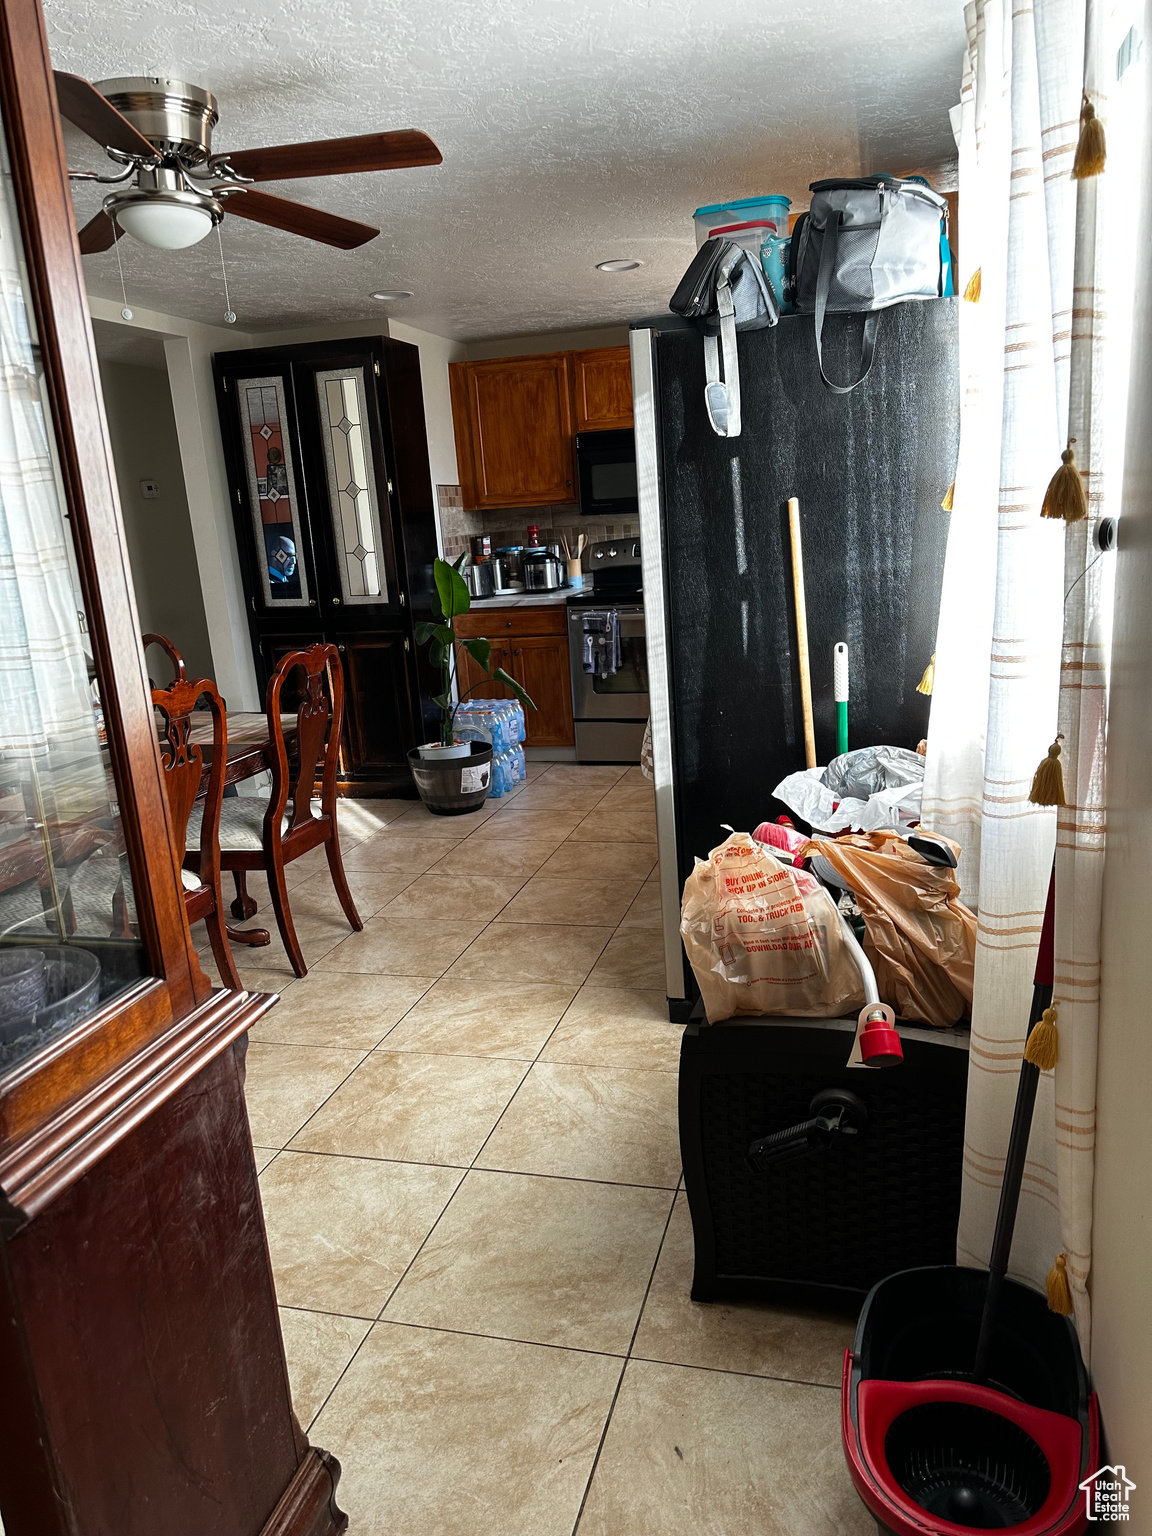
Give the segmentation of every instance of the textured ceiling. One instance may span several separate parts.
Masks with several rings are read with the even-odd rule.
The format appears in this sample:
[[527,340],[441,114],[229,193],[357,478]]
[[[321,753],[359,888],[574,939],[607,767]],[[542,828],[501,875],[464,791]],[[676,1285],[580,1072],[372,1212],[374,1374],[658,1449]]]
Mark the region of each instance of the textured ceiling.
[[[233,307],[245,331],[380,317],[373,288],[410,288],[415,297],[393,308],[398,320],[464,340],[609,323],[661,310],[693,252],[691,212],[699,203],[775,190],[800,198],[816,176],[947,163],[953,155],[947,111],[958,95],[963,22],[961,0],[890,0],[880,9],[843,0],[723,5],[714,0],[451,0],[188,0],[166,5],[150,0],[44,0],[55,66],[92,78],[161,73],[208,86],[221,103],[216,150],[411,126],[427,131],[443,150],[444,166],[275,185],[271,190],[380,226],[382,236],[356,252],[341,252],[233,218],[223,228]],[[218,325],[224,308],[216,239],[183,252],[159,253],[126,238],[120,244],[130,302]],[[116,255],[85,258],[91,292],[119,299]],[[69,161],[76,168],[98,168],[103,158],[88,140],[68,129]],[[643,259],[640,271],[612,278],[594,271],[595,262],[620,255]],[[99,189],[79,184],[75,193],[80,223],[99,207]]]

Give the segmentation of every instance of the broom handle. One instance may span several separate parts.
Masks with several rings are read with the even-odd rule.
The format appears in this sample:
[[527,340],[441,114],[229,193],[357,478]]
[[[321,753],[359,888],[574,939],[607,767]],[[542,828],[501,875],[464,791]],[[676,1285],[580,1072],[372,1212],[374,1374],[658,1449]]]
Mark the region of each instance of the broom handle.
[[794,496],[788,500],[788,508],[797,635],[797,642],[806,762],[808,769],[817,766],[814,731],[810,671],[799,501]]

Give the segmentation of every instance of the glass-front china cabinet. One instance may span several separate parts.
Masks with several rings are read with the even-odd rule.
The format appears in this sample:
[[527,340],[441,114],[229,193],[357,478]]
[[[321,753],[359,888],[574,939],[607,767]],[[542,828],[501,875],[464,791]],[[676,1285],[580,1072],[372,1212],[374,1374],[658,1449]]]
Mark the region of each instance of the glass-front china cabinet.
[[0,1511],[6,1536],[322,1536],[347,1527],[334,1499],[338,1464],[307,1442],[293,1416],[244,1098],[245,1032],[276,999],[213,989],[200,968],[186,920],[99,390],[49,57],[37,0],[0,0],[0,1132],[0,1250],[4,1259],[0,1324]]

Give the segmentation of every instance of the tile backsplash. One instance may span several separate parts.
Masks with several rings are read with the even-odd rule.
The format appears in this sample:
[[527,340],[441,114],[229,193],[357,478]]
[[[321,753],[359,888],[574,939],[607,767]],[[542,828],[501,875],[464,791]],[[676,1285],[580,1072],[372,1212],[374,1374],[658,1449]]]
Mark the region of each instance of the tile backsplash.
[[539,526],[541,542],[561,544],[563,537],[574,551],[579,534],[583,533],[588,544],[609,539],[639,537],[639,518],[623,518],[608,522],[582,517],[572,505],[467,512],[464,508],[460,486],[437,486],[445,557],[452,561],[469,548],[471,536],[489,534],[494,548],[527,542],[527,528],[531,523]]

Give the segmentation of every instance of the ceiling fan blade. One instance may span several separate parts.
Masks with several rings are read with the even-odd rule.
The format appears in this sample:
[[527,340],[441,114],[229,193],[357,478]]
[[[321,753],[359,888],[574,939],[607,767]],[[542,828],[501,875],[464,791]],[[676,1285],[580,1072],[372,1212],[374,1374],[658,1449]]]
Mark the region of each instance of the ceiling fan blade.
[[153,145],[84,78],[54,70],[57,98],[60,114],[104,147],[117,149],[127,154],[155,160],[159,157]]
[[101,211],[80,230],[78,236],[80,250],[82,255],[95,254],[112,248],[124,232],[120,225]]
[[225,201],[226,211],[258,223],[343,249],[353,249],[368,242],[381,232],[377,229],[306,205],[250,188],[244,191],[232,194]]
[[235,171],[257,181],[267,181],[395,169],[440,164],[443,157],[434,142],[420,130],[408,129],[352,137],[246,150],[213,157],[214,161],[226,160]]

